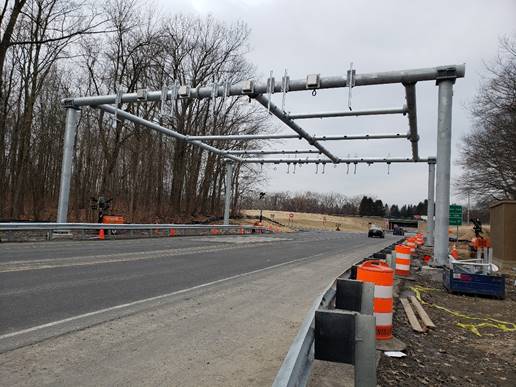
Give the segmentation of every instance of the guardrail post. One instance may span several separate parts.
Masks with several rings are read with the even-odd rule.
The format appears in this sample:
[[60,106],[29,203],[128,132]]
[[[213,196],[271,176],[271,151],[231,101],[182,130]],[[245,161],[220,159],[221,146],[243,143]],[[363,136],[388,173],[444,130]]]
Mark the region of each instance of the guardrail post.
[[374,315],[358,314],[355,317],[355,330],[356,334],[355,343],[355,365],[354,369],[355,373],[355,386],[374,387],[377,385],[376,370],[376,323]]
[[233,161],[226,158],[225,163],[226,167],[225,186],[225,193],[224,216],[224,225],[229,225],[229,221],[231,205],[232,184],[233,172]]
[[376,387],[376,322],[373,313],[374,284],[360,281],[338,278],[336,284],[336,298],[335,302],[336,310],[317,310],[315,317],[315,359],[352,364],[355,366],[355,386]]
[[66,223],[69,203],[70,184],[72,172],[72,167],[73,161],[76,130],[78,124],[79,110],[74,107],[67,107],[66,124],[65,128],[61,174],[60,189],[57,216],[57,223]]

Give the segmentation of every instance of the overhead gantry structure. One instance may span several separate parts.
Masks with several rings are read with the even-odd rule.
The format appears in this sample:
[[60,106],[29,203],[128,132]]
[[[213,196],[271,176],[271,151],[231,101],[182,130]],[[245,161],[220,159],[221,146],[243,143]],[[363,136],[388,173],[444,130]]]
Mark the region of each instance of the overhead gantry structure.
[[[456,79],[465,76],[465,64],[408,70],[359,74],[351,68],[344,76],[324,77],[314,73],[303,79],[291,80],[286,73],[279,83],[270,75],[266,82],[244,81],[237,84],[217,83],[202,87],[192,87],[175,83],[173,87],[165,87],[159,91],[139,90],[135,93],[122,93],[99,96],[89,96],[63,99],[63,104],[67,111],[57,223],[66,223],[67,217],[74,144],[80,108],[87,106],[100,109],[112,115],[117,119],[123,119],[144,126],[180,141],[184,141],[225,158],[226,164],[224,223],[228,225],[232,189],[231,185],[234,163],[253,164],[326,164],[427,163],[429,168],[428,189],[428,206],[427,245],[434,246],[434,260],[443,265],[448,259],[448,239],[450,187],[451,133],[451,120],[453,85]],[[292,130],[294,134],[218,135],[188,136],[118,108],[123,104],[149,102],[160,102],[162,113],[168,104],[180,99],[227,98],[233,96],[246,96],[255,100]],[[400,107],[364,110],[351,110],[351,103],[346,111],[304,113],[288,113],[270,101],[273,93],[282,93],[284,102],[286,93],[305,91],[311,91],[315,96],[316,90],[343,88],[349,88],[349,98],[354,87],[385,84],[402,84],[405,91],[405,103]],[[301,120],[315,118],[351,117],[400,114],[408,116],[408,133],[316,136],[311,135],[296,122]],[[438,87],[437,156],[420,157],[418,145],[419,138],[417,125],[416,84],[425,81],[435,81]],[[342,158],[329,151],[325,145],[329,141],[382,140],[388,139],[408,139],[411,144],[411,157],[368,157]],[[217,148],[207,143],[216,140],[269,140],[299,139],[307,141],[308,148],[295,150],[279,149],[228,150]],[[435,198],[435,225],[433,215],[435,190]],[[295,155],[300,157],[287,158],[283,155]],[[317,157],[304,156],[316,153]],[[435,175],[438,185],[434,188]]]

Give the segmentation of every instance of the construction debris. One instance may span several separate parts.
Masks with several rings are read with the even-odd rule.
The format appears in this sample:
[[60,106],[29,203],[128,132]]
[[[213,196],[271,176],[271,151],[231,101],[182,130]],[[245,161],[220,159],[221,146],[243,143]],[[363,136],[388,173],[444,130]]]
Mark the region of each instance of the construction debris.
[[417,332],[424,333],[428,330],[427,329],[425,325],[420,323],[417,318],[407,298],[400,298],[400,302],[402,303],[404,309],[409,322],[413,330]]
[[429,328],[434,328],[436,327],[420,303],[415,296],[410,296],[409,298],[419,315],[423,323]]

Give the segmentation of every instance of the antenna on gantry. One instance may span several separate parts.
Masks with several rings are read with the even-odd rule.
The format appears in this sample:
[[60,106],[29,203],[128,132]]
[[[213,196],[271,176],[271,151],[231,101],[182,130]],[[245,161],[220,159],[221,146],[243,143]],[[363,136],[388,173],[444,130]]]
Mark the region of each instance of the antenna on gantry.
[[267,110],[268,108],[268,113],[270,113],[270,109],[272,94],[274,93],[275,81],[273,75],[273,70],[271,70],[270,73],[267,83],[267,91],[268,101],[268,105]]
[[352,89],[355,85],[355,71],[353,68],[353,61],[352,63],[351,61],[349,70],[347,72],[347,77],[348,95],[348,107],[350,111],[352,111],[352,107],[351,103],[352,99]]
[[289,87],[289,77],[287,73],[287,69],[285,67],[284,75],[282,78],[282,111],[285,111],[285,107],[286,95],[288,91]]
[[117,115],[118,109],[122,108],[121,107],[123,91],[121,85],[118,83],[116,83],[116,88],[115,107],[116,109],[112,117],[113,117],[112,122],[112,128],[116,128],[118,120]]

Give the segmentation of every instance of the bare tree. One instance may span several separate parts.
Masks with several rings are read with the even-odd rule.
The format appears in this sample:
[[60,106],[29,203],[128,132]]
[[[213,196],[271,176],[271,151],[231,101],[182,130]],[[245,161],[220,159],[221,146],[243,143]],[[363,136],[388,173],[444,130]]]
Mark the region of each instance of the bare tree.
[[495,63],[487,67],[488,76],[479,91],[472,105],[473,130],[463,138],[460,163],[464,171],[457,185],[458,192],[464,195],[470,194],[476,200],[485,202],[504,199],[516,199],[516,39],[505,38],[500,40],[500,51]]
[[[140,0],[107,0],[97,11],[90,6],[92,0],[17,0],[5,5],[0,16],[0,46],[7,41],[3,65],[0,112],[0,216],[52,220],[58,193],[65,116],[59,101],[64,97],[113,93],[122,90],[132,92],[139,88],[160,89],[177,81],[192,87],[212,85],[214,81],[224,80],[232,84],[255,76],[254,67],[247,62],[249,30],[244,23],[225,24],[214,19],[187,16],[163,17],[144,7]],[[116,120],[99,110],[83,108],[77,133],[70,201],[73,219],[96,220],[88,209],[91,196],[104,195],[115,198],[115,211],[127,216],[130,221],[178,220],[187,221],[191,216],[220,214],[224,187],[224,163],[222,158],[190,144],[174,140],[128,121]],[[232,97],[222,101],[181,99],[166,108],[174,110],[172,115],[160,115],[160,103],[119,104],[120,108],[189,135],[259,133],[265,130],[268,115],[242,97]],[[237,166],[234,181],[234,204],[262,178],[259,170]],[[213,145],[226,149],[243,149],[254,146],[253,142],[217,141]],[[107,32],[99,35],[101,25]]]

